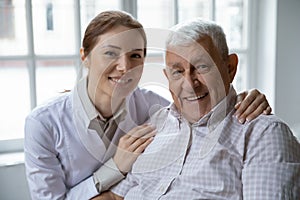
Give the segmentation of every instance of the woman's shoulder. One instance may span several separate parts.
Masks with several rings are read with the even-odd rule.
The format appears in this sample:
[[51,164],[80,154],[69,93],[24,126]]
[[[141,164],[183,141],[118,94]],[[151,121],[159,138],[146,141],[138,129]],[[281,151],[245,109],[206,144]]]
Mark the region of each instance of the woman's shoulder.
[[71,102],[71,93],[69,92],[61,94],[60,94],[57,96],[47,100],[42,103],[34,108],[29,114],[28,117],[34,118],[38,118],[47,116],[52,115],[59,115],[59,113],[66,113],[67,110],[70,110]]

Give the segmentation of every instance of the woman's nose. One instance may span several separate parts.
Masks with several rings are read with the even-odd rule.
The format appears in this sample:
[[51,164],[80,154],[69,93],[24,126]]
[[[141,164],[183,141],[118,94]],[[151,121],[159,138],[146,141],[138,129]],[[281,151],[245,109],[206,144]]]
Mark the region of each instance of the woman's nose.
[[116,68],[118,71],[125,72],[130,68],[130,63],[129,59],[127,55],[121,55],[118,60],[118,62]]

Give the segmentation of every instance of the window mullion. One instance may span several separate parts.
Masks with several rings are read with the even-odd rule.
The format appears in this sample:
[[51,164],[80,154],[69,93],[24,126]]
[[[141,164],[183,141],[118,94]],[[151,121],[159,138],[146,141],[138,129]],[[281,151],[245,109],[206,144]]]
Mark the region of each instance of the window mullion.
[[75,55],[76,59],[75,57],[74,61],[77,73],[77,81],[81,78],[83,74],[83,70],[81,67],[81,62],[79,50],[81,47],[81,21],[80,0],[75,0],[75,13],[74,11],[75,17],[75,48],[79,51],[75,51],[77,52]]
[[179,22],[179,9],[178,5],[179,7],[178,0],[174,0],[173,4],[174,4],[173,10],[174,14],[174,18],[173,21],[174,19],[174,24],[178,24]]
[[210,19],[214,21],[216,20],[216,0],[211,0],[210,13]]
[[121,9],[129,13],[134,17],[137,18],[137,0],[120,0],[121,2]]
[[32,7],[32,1],[30,0],[26,0],[26,18],[27,23],[26,24],[27,28],[28,52],[28,56],[27,63],[29,72],[30,90],[30,95],[31,109],[32,109],[37,106],[36,86],[36,62],[34,46],[33,26]]

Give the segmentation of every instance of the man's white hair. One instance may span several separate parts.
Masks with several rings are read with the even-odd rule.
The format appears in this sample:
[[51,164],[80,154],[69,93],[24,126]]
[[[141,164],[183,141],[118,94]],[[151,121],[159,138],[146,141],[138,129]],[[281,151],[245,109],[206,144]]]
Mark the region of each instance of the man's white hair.
[[226,37],[221,27],[215,23],[211,21],[200,19],[202,18],[195,18],[195,19],[181,23],[178,24],[171,28],[171,31],[166,41],[166,46],[188,45],[189,44],[193,42],[195,42],[205,36],[209,36],[212,39],[213,43],[224,60],[226,60],[228,56],[228,52],[229,52],[226,40]]

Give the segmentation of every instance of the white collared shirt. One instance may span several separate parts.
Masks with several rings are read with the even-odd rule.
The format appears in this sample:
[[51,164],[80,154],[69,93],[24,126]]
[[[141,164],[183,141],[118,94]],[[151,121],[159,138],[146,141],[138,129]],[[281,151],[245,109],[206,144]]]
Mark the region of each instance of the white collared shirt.
[[[89,199],[98,194],[95,184],[93,174],[100,169],[113,168],[115,172],[119,172],[114,167],[110,159],[114,155],[119,138],[134,127],[142,124],[148,121],[149,117],[149,110],[158,105],[165,106],[169,104],[169,102],[150,91],[142,90],[138,88],[127,97],[125,103],[127,114],[122,122],[120,122],[116,131],[111,140],[111,145],[107,148],[101,138],[95,130],[88,128],[91,121],[79,96],[80,92],[79,88],[83,80],[81,80],[71,92],[62,95],[36,108],[26,117],[24,146],[26,173],[29,187],[32,199]],[[102,184],[109,185],[112,183],[103,181]]]
[[124,120],[125,117],[127,112],[126,110],[125,101],[123,101],[121,105],[113,115],[111,118],[107,119],[104,118],[101,114],[96,108],[89,97],[87,89],[87,77],[84,77],[78,84],[78,93],[79,99],[85,111],[90,122],[89,123],[88,128],[95,130],[103,141],[107,149],[110,144],[113,135],[117,128],[117,124]]
[[116,186],[111,189],[114,193],[131,200],[138,199],[150,200],[161,199],[244,199],[262,199],[266,200],[283,199],[300,199],[300,145],[286,125],[273,115],[260,115],[257,119],[245,124],[240,124],[233,114],[236,95],[235,91],[231,88],[229,95],[208,114],[192,125],[180,117],[173,107],[163,109],[156,113],[151,121],[157,127],[158,132],[153,141],[138,158],[134,165],[131,173]]

